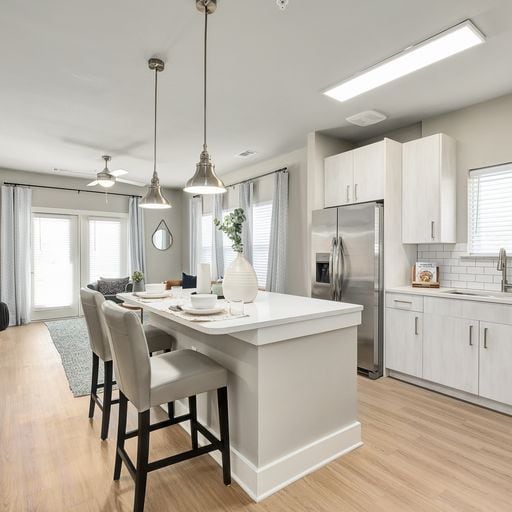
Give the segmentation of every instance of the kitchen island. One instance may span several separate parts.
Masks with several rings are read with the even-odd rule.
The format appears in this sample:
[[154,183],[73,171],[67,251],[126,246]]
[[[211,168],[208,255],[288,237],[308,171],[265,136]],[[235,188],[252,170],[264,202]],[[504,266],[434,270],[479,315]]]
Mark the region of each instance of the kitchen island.
[[[119,294],[127,304],[141,306],[149,315],[150,323],[176,336],[178,348],[189,348],[200,351],[229,370],[229,393],[232,476],[255,501],[259,501],[299,478],[361,445],[361,431],[357,416],[356,392],[357,328],[361,321],[362,306],[260,291],[255,301],[245,305],[245,317],[209,322],[189,321],[168,310],[174,299],[143,301],[132,294]],[[216,399],[213,393],[198,396],[198,418],[218,433]],[[176,403],[176,414],[187,412],[186,401]]]

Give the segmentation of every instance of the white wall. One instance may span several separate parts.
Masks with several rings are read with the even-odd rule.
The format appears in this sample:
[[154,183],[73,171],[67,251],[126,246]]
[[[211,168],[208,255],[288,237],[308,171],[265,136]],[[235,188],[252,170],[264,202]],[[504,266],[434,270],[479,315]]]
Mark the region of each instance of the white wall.
[[469,169],[498,164],[512,161],[512,94],[511,94],[422,121],[422,135],[426,136],[436,133],[444,133],[454,138],[457,142],[457,242],[467,242],[467,178]]
[[[147,278],[148,282],[160,281],[169,278],[179,276],[182,268],[181,252],[182,246],[182,192],[177,190],[165,189],[164,193],[173,205],[172,209],[163,211],[149,210],[144,212],[145,241],[147,264]],[[111,195],[96,194],[33,188],[33,205],[41,207],[66,209],[71,210],[83,210],[128,213],[128,197],[123,197]],[[21,183],[32,185],[38,185],[85,189],[89,180],[37,173],[4,169],[0,169],[0,183],[6,182]],[[165,219],[174,237],[174,246],[167,251],[160,251],[154,248],[151,242],[151,235],[162,218]],[[147,189],[119,183],[110,191],[124,194],[143,195]]]

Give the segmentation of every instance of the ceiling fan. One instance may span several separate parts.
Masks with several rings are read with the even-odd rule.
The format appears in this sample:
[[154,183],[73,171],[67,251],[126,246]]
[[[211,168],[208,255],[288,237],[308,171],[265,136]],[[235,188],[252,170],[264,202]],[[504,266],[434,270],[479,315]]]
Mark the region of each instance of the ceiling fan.
[[[112,158],[108,155],[101,156],[105,162],[105,166],[103,170],[95,174],[96,179],[86,185],[89,186],[94,186],[99,185],[105,188],[111,188],[116,182],[120,182],[141,187],[145,186],[145,183],[125,179],[119,177],[128,174],[127,170],[119,169],[111,172],[108,168],[108,163]],[[86,177],[91,177],[92,174],[62,169],[54,168],[53,170],[56,172],[69,173]]]

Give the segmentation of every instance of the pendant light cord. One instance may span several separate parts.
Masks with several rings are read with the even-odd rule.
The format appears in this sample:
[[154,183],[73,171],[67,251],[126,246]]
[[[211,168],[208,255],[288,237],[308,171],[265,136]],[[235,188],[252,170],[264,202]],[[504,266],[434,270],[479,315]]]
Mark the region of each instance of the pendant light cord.
[[207,145],[206,140],[207,142],[207,37],[208,15],[208,6],[209,0],[204,0],[205,23],[204,26],[204,65],[203,69],[204,77],[203,105],[203,135],[204,137],[203,148],[206,152]]
[[158,78],[158,70],[159,69],[155,68],[155,79],[154,102],[154,152],[153,150],[154,156],[154,163],[153,177],[154,179],[157,175],[156,168],[156,148],[157,126],[157,100]]

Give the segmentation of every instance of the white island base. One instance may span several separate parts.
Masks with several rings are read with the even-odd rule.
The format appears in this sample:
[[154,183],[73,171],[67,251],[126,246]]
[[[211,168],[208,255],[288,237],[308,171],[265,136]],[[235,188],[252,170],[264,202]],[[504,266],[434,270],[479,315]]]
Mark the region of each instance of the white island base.
[[[357,326],[360,322],[362,306],[278,294],[260,292],[255,303],[244,305],[249,317],[218,322],[188,322],[168,311],[168,302],[142,303],[129,294],[120,295],[127,303],[140,305],[152,313],[149,322],[177,336],[178,348],[193,348],[207,355],[229,370],[229,399],[232,476],[254,501],[259,501],[296,480],[361,445],[361,428],[357,420],[356,387]],[[198,419],[218,433],[217,406],[215,392],[198,396]],[[188,411],[187,401],[175,403],[177,415]],[[220,457],[211,454],[220,464]],[[188,428],[187,421],[181,425]]]

